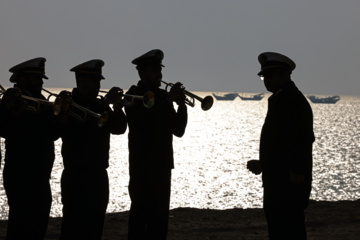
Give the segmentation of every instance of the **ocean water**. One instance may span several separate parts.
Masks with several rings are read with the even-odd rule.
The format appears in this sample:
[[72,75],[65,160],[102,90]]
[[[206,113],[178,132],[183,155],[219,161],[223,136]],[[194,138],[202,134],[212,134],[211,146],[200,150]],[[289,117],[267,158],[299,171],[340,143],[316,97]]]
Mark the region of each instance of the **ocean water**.
[[[260,131],[267,111],[267,100],[269,93],[260,101],[243,101],[237,98],[233,101],[215,101],[213,107],[208,111],[202,111],[197,101],[194,108],[188,107],[189,120],[185,135],[181,138],[174,137],[174,146],[175,168],[172,173],[172,183],[171,208],[184,207],[218,209],[241,208],[257,208],[262,207],[262,196],[261,177],[251,174],[246,168],[246,162],[251,159],[258,159]],[[313,172],[313,188],[310,199],[322,201],[355,200],[360,199],[360,96],[341,96],[341,100],[335,104],[311,104],[314,115],[314,125],[316,140],[313,146],[314,167]],[[128,193],[128,163],[127,132],[123,135],[112,135],[111,140],[109,176],[110,182],[110,199],[107,212],[116,212],[130,210],[130,201]],[[60,139],[56,143],[56,158],[51,178],[53,201],[51,212],[51,216],[56,217],[61,216],[62,209],[60,187],[60,179],[62,170],[61,145]],[[0,189],[0,219],[6,219],[8,212],[7,199],[3,188],[1,172]],[[194,92],[203,97],[212,93],[200,92]],[[4,142],[2,138],[2,151],[4,151]]]

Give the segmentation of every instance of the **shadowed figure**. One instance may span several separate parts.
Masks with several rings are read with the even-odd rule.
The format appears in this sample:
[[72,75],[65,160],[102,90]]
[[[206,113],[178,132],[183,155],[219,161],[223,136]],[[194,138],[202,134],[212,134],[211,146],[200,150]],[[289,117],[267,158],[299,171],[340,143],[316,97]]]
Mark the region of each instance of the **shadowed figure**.
[[[110,134],[123,134],[126,130],[127,125],[126,118],[121,105],[114,106],[113,111],[109,106],[116,94],[120,89],[116,87],[111,88],[105,99],[97,98],[100,88],[100,81],[105,78],[101,75],[101,70],[104,63],[102,60],[90,60],[75,67],[70,70],[75,72],[77,87],[73,89],[72,93],[64,91],[59,94],[65,101],[63,113],[65,118],[61,133],[61,137],[63,142],[62,149],[62,153],[64,168],[61,179],[61,191],[63,207],[63,218],[61,228],[61,235],[60,239],[69,240],[89,239],[96,240],[100,240],[102,235],[105,215],[109,199],[109,183],[107,169],[109,165],[108,161],[109,157],[110,139]],[[108,112],[108,120],[102,127],[98,126],[96,117],[89,113],[83,118],[75,115],[79,109],[73,103],[80,105],[81,108],[87,109],[98,114]],[[70,106],[70,110],[65,109]]]
[[[171,171],[174,167],[172,139],[174,135],[178,137],[183,137],[187,123],[187,108],[185,104],[185,96],[180,83],[175,84],[171,89],[169,93],[159,88],[161,84],[162,74],[162,66],[163,52],[160,50],[152,50],[139,57],[131,62],[137,66],[140,80],[136,86],[132,86],[127,93],[131,95],[136,95],[143,96],[147,91],[152,91],[155,96],[155,103],[151,108],[147,108],[140,102],[135,102],[134,107],[125,109],[127,115],[129,128],[129,171],[130,175],[129,192],[131,200],[131,204],[128,229],[128,239],[155,239],[159,240],[166,239],[168,227],[168,221],[171,185]],[[174,111],[173,100],[178,104],[178,110]]]
[[45,75],[45,58],[36,58],[16,65],[8,71],[14,73],[9,80],[14,83],[14,88],[7,89],[2,99],[1,113],[1,135],[5,140],[5,163],[3,175],[4,186],[8,201],[9,207],[9,213],[6,239],[44,239],[48,223],[52,199],[51,190],[49,181],[55,157],[54,152],[54,141],[59,137],[56,130],[54,116],[50,107],[46,106],[32,107],[34,102],[24,99],[24,95],[30,97],[37,99],[46,100],[41,91],[43,84],[43,78],[48,79]]
[[292,72],[295,68],[295,64],[292,60],[285,56],[277,53],[263,53],[259,55],[259,61],[261,65],[261,70],[258,75],[263,79],[266,89],[273,93],[268,100],[268,112],[262,129],[260,143],[260,161],[256,160],[250,160],[247,165],[248,169],[256,174],[262,173],[262,177],[264,190],[264,201],[263,205],[268,227],[269,239],[306,239],[306,232],[304,220],[304,210],[307,208],[311,190],[312,174],[312,144],[315,139],[313,131],[313,116],[311,108],[308,102],[304,96],[298,89],[290,77]]

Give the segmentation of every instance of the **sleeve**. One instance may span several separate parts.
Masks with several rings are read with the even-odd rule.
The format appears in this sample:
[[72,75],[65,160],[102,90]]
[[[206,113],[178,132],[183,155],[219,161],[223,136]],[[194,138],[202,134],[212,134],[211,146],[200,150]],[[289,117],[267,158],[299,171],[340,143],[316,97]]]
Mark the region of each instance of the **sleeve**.
[[124,134],[127,128],[127,119],[122,109],[120,107],[119,109],[115,111],[111,109],[111,107],[107,105],[103,102],[96,108],[101,110],[100,111],[96,111],[102,114],[107,114],[107,121],[104,127],[105,128],[112,134],[118,135],[120,134]]
[[48,130],[52,140],[55,141],[59,139],[61,135],[62,124],[61,123],[58,119],[59,119],[58,116],[53,116],[55,115],[51,112],[53,111],[49,111],[46,115],[47,116],[49,125],[48,126]]
[[299,103],[292,101],[281,104],[278,115],[279,132],[278,135],[279,139],[278,152],[281,152],[283,156],[282,156],[289,165],[290,170],[294,173],[300,174],[304,174],[306,166],[308,148],[309,142],[306,136],[308,131],[306,128],[306,121],[305,117],[306,113],[303,108]]
[[[144,119],[146,119],[146,114],[149,111],[141,106],[142,102],[136,99],[135,99],[131,102],[133,103],[132,106],[126,107],[125,110],[126,116],[128,120],[127,120],[129,125],[131,124],[137,126],[142,126],[144,123]],[[133,95],[140,95],[136,90],[136,86],[131,86],[131,87],[126,94]]]
[[187,111],[187,107],[184,103],[184,105],[179,105],[179,106],[176,113],[174,115],[172,130],[173,128],[173,134],[178,137],[182,137],[184,135],[187,124],[188,116]]
[[108,126],[110,133],[118,135],[120,134],[124,134],[127,128],[127,119],[125,114],[122,109],[116,110],[118,111],[112,111],[109,107],[109,119]]
[[156,111],[159,119],[165,123],[162,124],[169,126],[170,130],[172,134],[178,137],[182,137],[184,135],[187,124],[187,107],[185,104],[179,105],[177,111],[175,111],[174,104],[174,103],[168,100],[168,93],[165,91],[161,91],[160,103],[159,101],[157,102]]

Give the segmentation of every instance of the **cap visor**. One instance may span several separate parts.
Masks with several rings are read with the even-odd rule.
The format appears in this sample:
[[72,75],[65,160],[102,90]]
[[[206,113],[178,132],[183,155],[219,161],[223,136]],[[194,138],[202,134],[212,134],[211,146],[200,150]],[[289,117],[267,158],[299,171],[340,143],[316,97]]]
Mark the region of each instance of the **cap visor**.
[[258,73],[258,76],[265,74],[263,73],[272,72],[283,68],[266,68],[262,70]]
[[262,70],[256,75],[260,76],[264,74],[265,72],[269,72],[269,69],[266,69]]

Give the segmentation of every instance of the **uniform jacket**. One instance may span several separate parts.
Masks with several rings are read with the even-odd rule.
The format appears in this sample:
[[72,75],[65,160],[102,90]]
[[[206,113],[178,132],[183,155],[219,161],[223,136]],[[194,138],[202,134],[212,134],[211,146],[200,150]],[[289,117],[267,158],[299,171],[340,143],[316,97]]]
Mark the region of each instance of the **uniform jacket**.
[[69,115],[67,122],[62,126],[61,137],[63,142],[62,149],[62,153],[65,170],[85,171],[90,170],[101,170],[106,169],[109,165],[108,161],[109,157],[110,141],[110,134],[123,134],[126,130],[126,117],[122,111],[115,114],[109,106],[104,104],[102,100],[97,99],[92,102],[84,102],[76,88],[74,88],[72,94],[74,102],[97,113],[109,112],[109,121],[102,127],[98,127],[96,119],[90,116],[84,121],[81,121]]
[[285,184],[289,183],[290,177],[290,170],[294,173],[305,175],[305,182],[307,185],[311,184],[312,178],[312,144],[315,139],[313,131],[313,116],[311,108],[308,102],[304,96],[298,89],[292,81],[284,83],[278,92],[269,97],[268,102],[268,112],[262,129],[260,143],[260,161],[263,174],[262,175],[264,187],[270,184]]
[[[16,109],[6,109],[5,106],[1,106],[1,137],[5,138],[5,145],[6,149],[5,156],[5,164],[8,170],[19,172],[23,171],[35,175],[42,175],[49,179],[55,157],[54,150],[54,142],[59,137],[54,115],[53,115],[51,107],[41,106],[39,112],[23,110],[23,111],[15,113]],[[22,95],[27,95],[36,98],[45,100],[44,95],[32,96],[23,91]],[[27,103],[32,104],[32,102]]]
[[184,134],[187,123],[187,109],[185,105],[179,107],[177,113],[175,110],[172,102],[168,100],[168,93],[164,90],[157,88],[151,88],[141,81],[140,80],[137,86],[132,86],[126,94],[143,96],[146,92],[151,91],[155,94],[155,104],[150,108],[144,107],[141,101],[136,101],[133,107],[125,108],[128,120],[129,130],[129,155],[130,169],[136,168],[169,169],[174,168],[173,149],[172,141],[173,139],[173,135],[180,137]]

